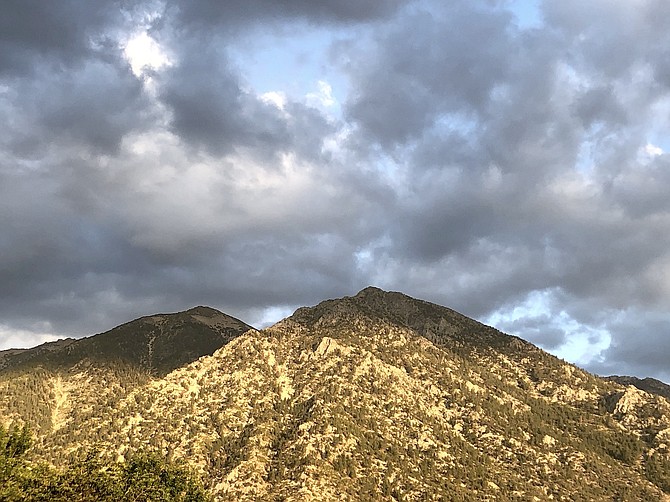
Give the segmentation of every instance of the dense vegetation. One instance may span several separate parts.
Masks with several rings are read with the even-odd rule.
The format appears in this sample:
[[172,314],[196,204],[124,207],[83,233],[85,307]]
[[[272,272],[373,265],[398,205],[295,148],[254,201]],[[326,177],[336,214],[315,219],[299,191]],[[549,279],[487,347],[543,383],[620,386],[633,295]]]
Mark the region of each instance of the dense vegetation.
[[161,502],[165,501],[202,502],[209,500],[205,490],[185,466],[173,464],[154,454],[139,453],[129,456],[123,464],[100,460],[95,451],[90,451],[82,458],[72,460],[60,469],[55,469],[43,464],[34,464],[27,461],[25,455],[31,444],[31,434],[26,426],[7,429],[0,425],[0,500],[9,502],[16,501],[65,501],[69,502],[100,501],[146,501]]

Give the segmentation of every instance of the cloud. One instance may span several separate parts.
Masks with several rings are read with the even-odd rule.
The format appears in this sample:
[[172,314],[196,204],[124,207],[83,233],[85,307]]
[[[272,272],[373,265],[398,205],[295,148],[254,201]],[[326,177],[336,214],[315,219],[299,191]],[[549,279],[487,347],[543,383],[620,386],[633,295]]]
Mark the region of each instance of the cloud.
[[56,341],[61,338],[47,333],[43,333],[27,330],[17,330],[0,324],[0,338],[3,342],[3,349],[14,348],[30,348],[44,343]]
[[[665,160],[662,154],[642,164],[636,159],[660,120],[668,95],[654,68],[665,59],[650,60],[648,54],[657,54],[661,47],[647,31],[654,15],[652,2],[644,2],[632,17],[640,23],[624,26],[629,7],[612,8],[600,3],[589,4],[593,15],[587,16],[573,4],[544,4],[547,28],[518,32],[504,12],[488,11],[482,17],[476,4],[454,3],[447,17],[437,10],[403,18],[375,39],[370,51],[352,71],[355,90],[344,113],[370,141],[355,146],[381,145],[384,151],[393,151],[406,187],[388,245],[376,251],[386,265],[385,284],[404,284],[480,316],[507,303],[519,302],[529,292],[559,287],[566,311],[583,329],[547,323],[545,335],[533,333],[526,318],[509,327],[556,348],[562,337],[575,339],[602,330],[598,312],[615,312],[630,305],[664,309],[669,299],[662,285],[667,242],[663,239],[667,208],[658,191],[668,183],[659,180]],[[611,326],[614,343],[628,335]],[[622,52],[622,59],[604,57]],[[594,311],[578,307],[580,302]]]
[[509,34],[511,17],[507,13],[484,10],[462,2],[453,2],[446,6],[401,17],[396,23],[376,37],[375,50],[352,65],[351,71],[355,89],[347,103],[347,112],[350,119],[360,125],[360,131],[384,146],[402,143],[418,137],[437,122],[445,119],[460,119],[477,121],[485,112],[493,90],[503,82],[511,67],[509,60],[512,53],[518,50],[516,41]]
[[[665,315],[670,305],[668,122],[670,106],[668,36],[661,20],[668,7],[657,0],[539,3],[536,22],[520,24],[504,2],[271,2],[149,1],[89,3],[72,1],[43,5],[20,2],[0,22],[0,113],[5,129],[0,144],[0,347],[24,338],[91,334],[144,314],[210,304],[253,324],[267,323],[270,316],[374,284],[447,305],[525,337],[593,370],[667,376],[661,355],[668,353]],[[133,56],[132,43],[141,43],[145,53]]]
[[183,25],[212,26],[223,26],[233,27],[242,23],[250,24],[261,23],[273,23],[279,20],[303,20],[316,23],[353,23],[370,21],[390,15],[406,2],[402,0],[382,0],[370,3],[351,0],[327,0],[319,2],[312,2],[308,0],[282,0],[270,3],[258,0],[242,1],[230,1],[223,4],[214,0],[198,0],[192,1],[172,0],[167,2],[168,9],[174,9],[177,13],[178,22]]
[[[617,374],[632,374],[640,372],[640,368],[653,368],[655,377],[667,382],[670,380],[670,373],[667,369],[667,361],[666,357],[670,348],[670,318],[663,312],[656,312],[652,313],[636,309],[625,309],[612,316],[608,329],[616,335],[609,348],[603,352],[601,361],[594,366],[594,370],[606,375]],[[641,317],[644,321],[640,322]]]
[[108,46],[107,34],[123,23],[122,10],[117,2],[111,1],[97,2],[93,4],[76,0],[65,0],[56,4],[40,2],[39,0],[7,0],[0,24],[0,76],[13,75],[31,75],[37,64],[63,65],[73,67],[97,54],[104,54]]
[[124,53],[130,65],[133,72],[136,76],[141,76],[154,71],[158,71],[172,64],[169,56],[165,53],[163,49],[145,30],[133,35],[128,39],[123,48]]

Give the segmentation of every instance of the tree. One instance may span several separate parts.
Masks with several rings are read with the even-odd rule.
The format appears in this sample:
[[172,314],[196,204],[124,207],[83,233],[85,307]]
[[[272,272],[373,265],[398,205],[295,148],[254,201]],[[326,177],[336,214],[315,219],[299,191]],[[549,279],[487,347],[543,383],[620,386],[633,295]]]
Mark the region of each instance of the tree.
[[43,502],[133,501],[170,502],[207,502],[209,497],[201,484],[185,466],[168,462],[166,458],[150,453],[136,453],[128,456],[125,462],[119,463],[102,460],[96,450],[91,450],[83,457],[70,462],[58,471],[43,464],[30,464],[24,457],[31,444],[30,430],[27,426],[7,429],[0,425],[0,500],[10,502],[26,501]]

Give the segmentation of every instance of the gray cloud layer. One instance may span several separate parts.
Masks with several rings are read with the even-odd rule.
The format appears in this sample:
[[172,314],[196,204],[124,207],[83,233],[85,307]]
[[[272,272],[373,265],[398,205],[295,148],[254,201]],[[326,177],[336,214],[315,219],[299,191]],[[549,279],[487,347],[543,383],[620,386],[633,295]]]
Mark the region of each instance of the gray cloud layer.
[[[454,307],[579,361],[594,371],[670,378],[665,362],[670,351],[670,233],[668,113],[670,109],[670,36],[661,21],[670,15],[670,4],[660,1],[541,2],[542,25],[521,27],[514,14],[496,2],[224,2],[196,1],[72,2],[16,2],[0,16],[0,118],[5,126],[0,142],[0,346],[36,343],[45,332],[60,336],[90,334],[142,314],[209,304],[254,323],[269,309],[282,309],[352,293],[371,283]],[[280,105],[255,90],[245,61],[232,57],[235,50],[264,51],[262,33],[288,39],[306,28],[333,42],[324,67],[341,77],[339,112],[316,107],[303,96],[288,93]],[[126,39],[144,29],[169,53],[172,65],[134,74],[122,50]]]

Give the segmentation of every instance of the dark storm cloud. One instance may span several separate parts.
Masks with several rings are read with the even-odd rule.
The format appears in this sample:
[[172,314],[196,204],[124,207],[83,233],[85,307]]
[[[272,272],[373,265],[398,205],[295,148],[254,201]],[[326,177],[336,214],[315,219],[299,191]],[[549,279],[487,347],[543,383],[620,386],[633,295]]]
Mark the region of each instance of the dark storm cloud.
[[[263,317],[264,309],[311,304],[374,284],[448,305],[475,317],[499,319],[499,326],[556,351],[576,340],[600,349],[611,334],[612,345],[589,363],[592,370],[666,376],[670,295],[670,220],[667,139],[670,93],[670,36],[662,23],[670,14],[670,3],[659,1],[541,2],[542,25],[523,30],[502,3],[482,1],[282,2],[169,2],[12,2],[0,18],[0,116],[5,127],[0,143],[0,330],[78,335],[106,329],[135,316],[210,303],[252,323]],[[331,109],[294,94],[261,95],[280,75],[270,75],[261,92],[254,88],[248,60],[231,56],[263,51],[263,34],[289,39],[306,26],[334,42],[319,70],[349,81],[347,89],[334,89]],[[122,48],[129,37],[146,29],[170,57],[168,65],[134,74]]]
[[374,2],[361,2],[354,0],[329,0],[317,2],[306,0],[283,0],[268,2],[256,0],[219,2],[215,0],[197,0],[193,1],[169,0],[166,4],[178,12],[178,23],[186,25],[193,24],[209,26],[214,25],[234,26],[241,21],[251,23],[273,21],[281,19],[294,19],[311,21],[319,23],[327,22],[344,23],[368,21],[387,16],[392,13],[400,6],[408,2],[404,0],[382,0]]
[[106,1],[92,2],[77,0],[65,0],[57,2],[38,0],[8,0],[3,3],[2,16],[0,16],[0,75],[33,73],[36,62],[55,65],[74,65],[104,51],[107,40],[107,30],[122,23],[122,6],[126,8],[137,2]]
[[213,46],[208,46],[199,38],[187,43],[188,51],[181,47],[180,62],[160,77],[161,90],[160,98],[171,112],[171,126],[173,131],[191,145],[201,145],[215,155],[228,153],[235,148],[250,149],[270,163],[277,162],[275,155],[287,151],[296,151],[305,156],[316,158],[320,156],[323,139],[334,131],[334,127],[317,111],[298,103],[287,103],[287,109],[283,111],[273,104],[264,101],[244,90],[239,75],[223,50]]
[[464,113],[466,119],[479,119],[478,115],[484,112],[492,90],[497,84],[502,82],[508,70],[508,58],[516,50],[514,41],[508,34],[510,15],[474,9],[462,2],[453,2],[435,12],[420,12],[403,18],[378,40],[379,52],[367,58],[361,58],[353,66],[355,89],[347,105],[347,115],[361,125],[361,132],[369,134],[372,140],[388,146],[415,138],[444,114]]
[[[4,92],[0,96],[1,111],[9,126],[0,160],[2,200],[0,275],[2,286],[1,318],[16,329],[79,335],[110,327],[136,315],[208,303],[241,314],[253,311],[258,315],[264,305],[308,303],[323,294],[342,295],[358,287],[354,254],[366,240],[378,216],[376,182],[359,171],[354,163],[346,167],[324,150],[324,141],[341,126],[315,109],[289,99],[281,109],[248,91],[241,72],[228,58],[231,18],[245,19],[251,24],[289,20],[335,23],[367,21],[390,13],[398,4],[388,1],[368,5],[354,2],[262,4],[212,4],[190,1],[151,22],[153,35],[172,53],[169,69],[142,77],[133,76],[120,48],[125,36],[119,30],[132,28],[129,18],[142,12],[163,11],[161,5],[136,3],[121,12],[116,4],[43,6],[24,3],[6,22],[13,27],[3,31]],[[207,28],[191,31],[180,28],[204,20]],[[369,214],[371,220],[356,221],[361,213]],[[148,77],[155,89],[155,98],[148,89]],[[360,188],[347,185],[358,178]]]
[[651,314],[647,312],[629,309],[612,316],[609,329],[616,334],[612,344],[602,355],[602,360],[594,365],[594,369],[603,375],[640,373],[640,368],[653,368],[656,377],[666,381],[670,380],[670,372],[667,365],[667,355],[670,351],[670,318],[665,314]]
[[143,2],[139,0],[103,0],[99,2],[87,2],[80,0],[64,0],[57,2],[50,2],[43,0],[8,0],[3,3],[2,17],[0,15],[0,77],[16,75],[33,75],[35,70],[42,66],[48,66],[54,69],[73,68],[87,60],[113,55],[117,47],[114,39],[124,27],[129,16],[151,7],[151,2]]
[[179,63],[165,74],[161,92],[162,99],[172,111],[172,124],[175,131],[189,143],[202,143],[215,152],[222,153],[228,151],[232,146],[242,143],[249,146],[263,146],[264,140],[275,145],[285,140],[282,121],[274,115],[270,105],[264,105],[252,97],[245,95],[240,87],[239,76],[230,69],[224,54],[212,47],[205,46],[203,51],[195,51],[192,46],[184,52]]
[[127,133],[143,126],[149,113],[141,82],[131,72],[127,61],[123,59],[118,37],[124,24],[124,14],[128,15],[134,2],[91,2],[70,1],[55,3],[28,0],[5,5],[0,20],[0,83],[7,91],[0,95],[0,115],[8,132],[1,140],[9,151],[21,158],[33,158],[49,154],[48,149],[63,142],[107,153],[113,152]]
[[75,144],[109,154],[115,151],[126,134],[147,124],[152,113],[148,108],[149,103],[143,93],[142,84],[131,74],[127,64],[114,65],[92,60],[76,70],[65,73],[52,74],[40,72],[39,77],[45,80],[26,82],[14,103],[16,107],[12,112],[26,116],[30,129],[24,131],[24,144],[32,135],[32,144],[60,142]]
[[543,1],[543,11],[548,24],[564,34],[569,57],[580,68],[595,76],[605,77],[609,79],[623,77],[640,65],[650,64],[654,69],[667,55],[668,32],[662,28],[663,21],[670,13],[670,6],[661,0],[646,0],[639,2],[619,2],[615,5],[603,0],[599,0],[586,4],[573,0],[562,2]]
[[667,154],[656,158],[644,167],[623,173],[613,181],[610,188],[612,197],[633,219],[640,220],[667,212],[668,205],[666,189],[670,184],[670,159]]
[[[424,291],[438,301],[460,304],[465,311],[480,316],[499,306],[522,299],[529,291],[555,288],[571,317],[597,329],[602,323],[597,312],[622,310],[628,304],[653,309],[670,304],[663,277],[650,271],[663,271],[667,258],[668,204],[659,195],[668,188],[664,167],[666,155],[644,160],[645,145],[669,125],[662,111],[669,96],[662,76],[668,58],[665,30],[658,31],[657,15],[668,7],[651,1],[638,4],[593,2],[585,10],[574,2],[544,3],[546,29],[518,31],[505,13],[478,9],[476,3],[453,2],[448,8],[403,18],[379,36],[359,65],[350,66],[355,89],[346,105],[347,116],[359,127],[356,132],[393,151],[407,167],[404,175],[410,186],[397,211],[401,214],[391,230],[391,242],[377,251],[393,271],[389,282]],[[547,326],[546,345],[556,347],[562,340],[558,327]],[[640,328],[651,343],[665,334],[655,328]],[[612,325],[613,344],[630,336]],[[660,365],[650,363],[646,371],[661,371]],[[440,278],[442,285],[420,286]],[[608,352],[613,359],[624,353]]]
[[585,128],[589,128],[600,123],[607,123],[611,125],[625,125],[629,120],[626,109],[619,102],[617,98],[615,89],[610,85],[607,84],[600,87],[596,87],[588,89],[575,100],[575,113],[579,118]]

